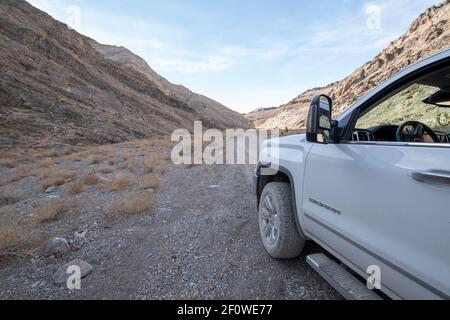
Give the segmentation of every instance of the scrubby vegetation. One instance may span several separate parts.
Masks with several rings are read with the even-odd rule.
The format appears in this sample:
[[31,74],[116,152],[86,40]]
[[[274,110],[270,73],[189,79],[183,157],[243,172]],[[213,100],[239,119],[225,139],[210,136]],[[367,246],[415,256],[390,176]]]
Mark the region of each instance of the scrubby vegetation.
[[[77,147],[68,146],[55,150],[43,148],[8,150],[0,154],[0,211],[9,212],[7,221],[0,220],[0,256],[3,251],[10,253],[17,252],[28,246],[22,245],[26,243],[32,246],[41,246],[44,241],[35,241],[45,235],[49,236],[49,230],[65,232],[66,228],[75,226],[78,218],[89,213],[79,208],[83,201],[90,202],[89,193],[94,192],[102,193],[113,201],[95,205],[105,224],[111,226],[122,217],[135,214],[151,213],[155,194],[166,190],[162,177],[169,170],[170,158],[167,148],[173,144],[158,140],[140,140],[112,145]],[[32,197],[34,205],[22,205]],[[34,240],[29,240],[36,236]]]

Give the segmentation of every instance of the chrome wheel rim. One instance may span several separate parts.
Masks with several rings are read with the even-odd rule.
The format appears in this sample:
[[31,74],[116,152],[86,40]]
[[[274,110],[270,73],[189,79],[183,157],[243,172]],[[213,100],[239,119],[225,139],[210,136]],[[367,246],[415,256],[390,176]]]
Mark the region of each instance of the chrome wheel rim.
[[278,238],[279,232],[279,217],[277,209],[271,196],[270,195],[266,195],[263,200],[261,208],[260,218],[261,228],[261,232],[264,239],[269,245],[275,244]]

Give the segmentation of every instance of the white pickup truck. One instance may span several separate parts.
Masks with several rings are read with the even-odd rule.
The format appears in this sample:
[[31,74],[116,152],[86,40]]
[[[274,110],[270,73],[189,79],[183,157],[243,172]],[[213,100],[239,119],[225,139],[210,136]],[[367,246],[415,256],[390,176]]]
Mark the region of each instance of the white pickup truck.
[[254,177],[254,189],[258,202],[260,232],[265,249],[274,258],[285,259],[299,256],[307,240],[315,241],[327,252],[308,256],[308,263],[338,290],[345,298],[354,299],[450,299],[450,61],[450,48],[415,64],[400,72],[360,99],[336,119],[332,121],[332,100],[324,94],[313,99],[308,116],[306,134],[283,137],[277,141],[269,140],[264,143]]

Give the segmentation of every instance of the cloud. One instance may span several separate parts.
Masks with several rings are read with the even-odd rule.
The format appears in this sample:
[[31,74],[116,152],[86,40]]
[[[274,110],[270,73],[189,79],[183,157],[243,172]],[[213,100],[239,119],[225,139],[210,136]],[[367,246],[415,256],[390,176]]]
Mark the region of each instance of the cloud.
[[152,62],[156,69],[165,72],[177,72],[185,74],[206,73],[212,72],[217,73],[222,72],[229,69],[238,63],[242,57],[247,56],[249,50],[243,47],[231,46],[227,46],[219,49],[217,54],[206,56],[195,57],[197,59],[184,59],[174,58],[170,59],[162,58],[153,59]]
[[231,67],[232,63],[227,59],[219,56],[220,57],[211,57],[204,60],[195,61],[191,61],[178,59],[166,59],[160,58],[153,60],[153,65],[155,69],[160,70],[164,72],[175,72],[193,74],[191,73],[214,72],[220,72],[225,70]]

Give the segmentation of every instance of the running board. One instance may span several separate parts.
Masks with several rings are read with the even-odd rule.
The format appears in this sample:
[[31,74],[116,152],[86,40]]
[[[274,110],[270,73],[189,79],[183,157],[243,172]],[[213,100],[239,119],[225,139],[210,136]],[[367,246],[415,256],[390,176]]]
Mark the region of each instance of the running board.
[[359,280],[342,267],[322,253],[307,256],[307,263],[317,272],[335,289],[347,300],[382,300],[374,291],[370,290]]

